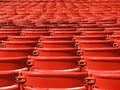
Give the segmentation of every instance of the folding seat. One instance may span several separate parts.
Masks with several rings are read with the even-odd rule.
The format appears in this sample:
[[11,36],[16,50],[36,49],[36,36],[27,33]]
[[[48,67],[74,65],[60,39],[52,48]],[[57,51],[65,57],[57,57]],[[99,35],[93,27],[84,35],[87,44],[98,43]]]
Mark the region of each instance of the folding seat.
[[53,18],[54,17],[54,13],[48,12],[50,13],[44,12],[46,13],[42,14],[43,18],[47,18],[45,19],[49,18]]
[[38,31],[42,32],[43,31],[48,31],[50,29],[46,28],[23,28],[22,31],[36,31],[34,32]]
[[34,27],[36,25],[34,23],[28,20],[25,20],[21,18],[22,19],[18,19],[14,20],[14,23],[19,26],[23,26],[28,27],[29,26],[30,27]]
[[84,16],[84,19],[88,21],[88,18],[92,16],[90,12],[85,12],[87,11],[83,12],[80,12],[80,14],[83,18]]
[[21,27],[14,25],[4,25],[6,26],[1,26],[0,30],[1,29],[6,30],[8,29],[13,30],[20,30],[21,28]]
[[33,51],[33,55],[36,56],[48,56],[52,57],[55,56],[53,57],[64,56],[77,56],[77,50],[79,49],[75,48],[37,48]]
[[104,20],[106,21],[97,21],[97,24],[104,24],[102,25],[107,24],[105,25],[110,24],[116,24],[116,21],[108,21]]
[[8,39],[6,40],[11,41],[38,41],[40,37],[38,36],[8,36]]
[[[92,15],[94,15],[97,16],[98,19],[97,21],[100,20],[100,17],[103,16],[104,14],[103,12],[92,12]],[[99,17],[99,18],[98,17]]]
[[13,21],[13,22],[17,22],[18,20],[26,17],[28,15],[24,14],[18,15],[20,14],[16,15],[10,19],[14,20]]
[[[82,17],[80,16],[78,17],[69,17],[68,21],[71,22],[79,22],[84,21]],[[79,23],[78,26],[80,26]]]
[[42,15],[43,11],[43,9],[41,8],[36,8],[36,7],[32,9],[35,10],[31,12],[30,15],[33,15],[38,16]]
[[2,41],[0,45],[0,47],[13,48],[33,48],[37,46],[37,41],[21,41],[23,42],[19,41]]
[[[15,77],[19,76],[18,75],[18,71],[13,70],[10,70],[6,71],[0,71],[0,82],[3,82],[1,83],[0,84],[0,88],[8,86],[11,86],[16,85],[15,81]],[[2,89],[1,88],[1,90],[2,90]],[[6,90],[6,89],[5,88],[5,90]],[[8,90],[9,90],[9,89],[8,88]]]
[[32,31],[34,32],[30,31],[21,31],[21,35],[24,36],[49,36],[50,34],[51,33],[47,31],[39,32],[35,31],[37,32]]
[[66,10],[63,10],[67,12],[67,16],[68,14],[69,13],[78,13],[78,11],[79,11],[77,7],[73,8],[71,8],[67,7]]
[[107,37],[104,35],[100,35],[102,36],[73,36],[73,40],[79,41],[90,40],[105,40]]
[[56,13],[54,17],[56,17],[51,20],[53,22],[67,22],[67,20],[68,18],[66,13]]
[[55,13],[56,12],[56,8],[47,8],[46,11],[46,13]]
[[[30,15],[29,15],[24,18],[32,22],[33,20],[34,22],[34,20],[39,18],[39,15],[31,15],[31,12]],[[33,14],[33,13],[32,12],[32,14]]]
[[92,22],[96,23],[100,18],[100,17],[93,16],[95,17],[91,16],[86,19],[90,22]]
[[114,28],[105,28],[105,31],[120,31],[120,28],[116,28],[118,27]]
[[119,27],[120,25],[118,24],[103,24],[100,26],[105,27]]
[[77,28],[77,31],[104,31],[104,28]]
[[38,42],[37,47],[40,48],[71,48],[75,47],[75,42],[73,41],[40,41],[42,42]]
[[36,57],[32,56],[31,58],[30,56],[27,62],[28,67],[31,66],[32,66],[30,69],[30,70],[34,70],[47,71],[45,70],[49,71],[47,70],[57,71],[55,72],[60,71],[80,71],[79,63],[80,59],[80,57],[79,56],[73,57]]
[[26,32],[47,32],[49,30],[42,29],[44,30],[40,29],[42,30],[36,29],[24,29],[21,31]]
[[[110,15],[105,15],[107,16],[103,16],[103,18],[99,21],[106,21],[110,22],[113,21],[113,22],[117,20],[117,17],[112,15],[108,16]],[[104,13],[105,13],[105,12],[104,11]],[[110,13],[109,12],[109,14],[110,14]]]
[[103,70],[119,70],[120,68],[119,66],[120,62],[120,57],[83,57],[83,59],[86,63],[86,68],[90,70],[96,70],[94,71]]
[[75,41],[77,42],[75,45],[80,48],[100,48],[113,47],[114,41],[108,40],[86,40],[82,41],[80,40]]
[[18,31],[14,31],[16,32],[12,31],[6,32],[0,31],[0,36],[17,36],[21,33]]
[[27,57],[18,57],[20,56],[14,58],[14,57],[7,58],[5,56],[4,58],[0,58],[0,67],[1,65],[0,70],[0,71],[11,70],[23,69],[26,68],[27,70],[26,65],[27,67],[26,63],[28,59]]
[[[85,72],[63,72],[65,73],[61,72],[43,72],[31,71],[27,72],[29,71],[26,71],[22,72],[23,77],[22,75],[22,77],[18,76],[17,78],[20,79],[16,81],[20,82],[18,81],[22,79],[23,83],[24,81],[24,86],[23,86],[25,90],[30,90],[37,89],[41,90],[48,89],[53,89],[51,90],[58,89],[56,90],[62,89],[62,90],[70,88],[81,88],[79,87],[83,88],[78,90],[86,90],[84,86],[84,78],[87,77],[87,73]],[[52,83],[51,81],[52,79]],[[32,89],[29,89],[30,88]]]
[[53,31],[52,30],[51,35],[56,36],[70,36],[77,35],[81,35],[82,32],[74,31],[68,31],[70,32],[66,31]]
[[1,58],[14,57],[26,57],[24,56],[28,57],[27,56],[32,54],[33,48],[0,48],[0,56]]
[[80,55],[82,55],[86,57],[119,57],[120,55],[119,51],[120,53],[120,48],[108,47],[104,48],[81,48],[81,50],[77,53]]
[[70,20],[70,23],[67,23],[63,24],[65,23],[59,24],[59,22],[57,26],[60,27],[72,27],[70,28],[74,27],[78,27],[80,25],[76,23],[72,23]]
[[72,41],[72,37],[70,36],[44,36],[40,37],[40,40],[38,41]]
[[65,3],[64,3],[60,1],[59,0],[56,4],[56,8],[59,9],[64,9],[65,7]]
[[50,22],[51,19],[54,18],[54,13],[45,13],[43,14],[39,17],[41,22]]
[[25,13],[25,9],[23,8],[19,9],[21,8],[16,8],[16,14],[21,15],[27,14]]
[[46,8],[53,8],[54,7],[56,3],[54,2],[48,2],[46,6]]
[[89,8],[84,7],[84,10],[82,6],[82,9],[80,6],[79,8],[79,13],[89,13]]
[[99,71],[95,71],[91,73],[93,74],[92,75],[95,79],[95,85],[92,86],[98,90],[119,90],[120,87],[119,82],[120,84],[120,72],[110,71],[101,71],[103,72]]
[[70,2],[68,3],[69,2],[65,3],[65,6],[68,8],[73,9],[77,7],[72,3]]
[[111,31],[85,31],[84,30],[83,35],[88,36],[95,36],[108,35],[112,35],[114,33]]
[[91,23],[92,24],[85,23],[87,24],[80,24],[80,27],[97,27],[97,24],[93,24]]
[[66,27],[68,28],[49,28],[49,31],[76,31],[76,28],[70,28]]
[[6,29],[0,29],[0,32],[4,32],[2,33],[6,32],[4,33],[8,32],[13,33],[11,32],[15,33],[13,32],[19,33],[22,31],[20,30],[8,29],[4,30]]
[[[39,27],[47,27],[52,28],[53,27],[57,27],[57,23],[50,23],[49,19],[43,21],[39,20],[38,19],[35,23],[36,26]],[[42,22],[42,25],[41,23]]]

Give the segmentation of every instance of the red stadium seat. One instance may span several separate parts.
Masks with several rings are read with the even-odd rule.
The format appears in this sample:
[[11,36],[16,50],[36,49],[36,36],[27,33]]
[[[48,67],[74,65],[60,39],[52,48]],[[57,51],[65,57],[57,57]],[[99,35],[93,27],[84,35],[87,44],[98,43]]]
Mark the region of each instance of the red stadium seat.
[[6,27],[2,27],[1,26],[0,31],[21,31],[21,28],[12,28]]
[[19,41],[2,41],[2,43],[0,45],[1,47],[12,48],[33,48],[37,46],[37,42],[35,41],[21,41],[23,42]]
[[116,24],[103,24],[100,26],[107,27],[119,27],[120,25],[115,23]]
[[15,77],[19,76],[18,75],[18,71],[11,70],[7,71],[0,71],[0,82],[3,82],[1,83],[0,83],[0,87],[4,87],[8,86],[15,85]]
[[11,70],[15,70],[19,69],[26,68],[27,65],[26,64],[27,59],[28,61],[27,57],[13,57],[7,58],[3,57],[5,58],[0,58],[0,64],[1,68],[0,66],[0,71]]
[[114,47],[110,48],[111,47],[107,48],[82,48],[82,50],[83,56],[92,57],[119,57],[120,55],[119,51],[120,53],[120,48],[112,48]]
[[[77,29],[75,28],[51,28],[48,30],[53,31],[75,31]],[[66,24],[65,23],[65,25],[66,25]]]
[[77,43],[76,44],[77,47],[82,48],[102,48],[109,47],[113,47],[113,45],[114,41],[109,41],[111,40],[107,41],[109,40],[86,40],[82,41],[80,40],[76,40]]
[[[71,23],[61,23],[59,24],[58,22],[57,26],[60,27],[69,27],[73,28],[74,27],[78,27],[80,25],[76,23],[72,23],[72,20],[71,22],[70,20]],[[72,30],[70,31],[75,31],[77,29],[75,28]],[[69,30],[70,30],[70,29],[69,28]],[[67,31],[68,31],[68,30],[67,29]]]
[[41,36],[8,36],[8,41],[38,41],[40,37]]
[[105,31],[120,31],[120,28],[105,28]]
[[71,48],[75,47],[75,42],[73,41],[40,41],[42,42],[38,42],[37,47],[40,48],[38,47],[42,48],[40,47],[45,48]]
[[100,57],[83,57],[85,61],[87,64],[86,63],[86,68],[90,70],[96,70],[94,71],[101,70],[119,70],[120,58],[120,57],[104,57],[98,56]]
[[104,31],[104,28],[77,28],[77,31]]
[[105,40],[107,37],[104,35],[100,35],[102,36],[74,36],[73,39],[77,41],[92,40]]
[[6,26],[1,26],[1,29],[6,29],[4,30],[9,29],[10,29],[13,30],[11,29],[16,30],[21,30],[21,27],[14,25],[4,25]]
[[42,36],[40,39],[40,41],[71,41],[72,40],[72,36]]
[[89,27],[87,28],[93,27],[97,27],[97,24],[95,24],[89,23],[91,24],[85,23],[87,24],[80,24],[80,27]]
[[40,32],[36,32],[32,31],[34,32],[30,31],[22,31],[21,34],[23,36],[49,36],[50,34],[51,33],[46,31]]
[[19,31],[13,32],[15,31],[4,32],[0,31],[0,36],[16,36],[20,35],[20,32]]
[[[49,88],[47,89],[51,88],[55,89],[56,88],[64,88],[62,89],[66,88],[84,87],[82,86],[84,86],[84,79],[87,75],[87,73],[85,72],[63,72],[65,73],[61,72],[56,72],[58,73],[52,72],[39,72],[31,71],[27,72],[29,71],[25,71],[21,73],[23,74],[22,75],[25,77],[21,78],[17,77],[20,79],[25,79],[24,88],[28,86],[28,87],[31,86],[33,87],[31,88],[43,88],[41,89]],[[52,79],[52,83],[51,81]],[[39,84],[38,82],[39,80]]]
[[[50,57],[56,56],[54,57],[61,56],[76,56],[77,54],[76,55],[77,49],[78,48],[36,48],[38,49],[34,50],[33,55],[36,56],[52,56]],[[52,53],[52,54],[51,55],[51,53]]]
[[14,57],[26,57],[24,56],[28,57],[27,56],[32,54],[33,48],[0,48],[0,56],[1,58]]
[[[0,83],[0,90],[120,90],[119,82],[120,84],[120,69],[119,65],[120,59],[120,13],[120,5],[119,0],[57,0],[17,0],[17,2],[12,0],[2,0],[0,3]],[[22,71],[26,69],[28,71]]]
[[94,36],[107,35],[112,35],[113,33],[114,32],[110,32],[100,31],[85,31],[84,30],[83,35],[88,36]]
[[119,82],[120,84],[120,79],[119,81],[120,77],[120,72],[110,71],[112,72],[108,71],[104,71],[106,72],[101,71],[103,72],[99,71],[94,72],[96,71],[92,72],[93,75],[91,76],[95,77],[96,81],[95,85],[93,86],[96,88],[102,90],[118,90],[120,87]]
[[30,31],[35,32],[33,31],[37,32],[35,31],[39,32],[48,31],[48,28],[23,28],[22,31]]
[[77,35],[81,35],[81,32],[73,31],[68,31],[70,32],[66,31],[52,31],[52,35],[55,36],[70,36]]
[[80,57],[76,56],[74,57],[30,57],[27,62],[28,65],[34,65],[31,67],[34,71],[34,69],[37,70],[41,70],[39,71],[43,70],[43,71],[45,70],[49,71],[47,70],[60,71],[58,70],[63,71],[73,71],[77,70],[80,71],[78,63],[79,63],[80,59]]

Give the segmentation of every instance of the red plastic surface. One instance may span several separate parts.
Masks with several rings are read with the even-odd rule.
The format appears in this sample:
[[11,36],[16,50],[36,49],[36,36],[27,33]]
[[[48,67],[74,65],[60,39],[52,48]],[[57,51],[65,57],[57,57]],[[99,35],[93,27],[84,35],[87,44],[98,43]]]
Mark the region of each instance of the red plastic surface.
[[[44,88],[66,88],[79,87],[84,85],[84,79],[87,75],[87,73],[85,72],[68,72],[70,73],[66,72],[62,73],[64,72],[57,72],[59,73],[53,72],[36,72],[28,71],[30,72],[24,71],[23,73],[23,77],[24,75],[26,79],[25,85],[27,86],[31,86],[35,88],[35,87]],[[52,79],[52,83],[51,81]]]
[[18,74],[18,71],[0,71],[0,82],[3,82],[1,83],[0,83],[0,87],[10,86],[15,84],[15,78]]
[[[38,53],[37,56],[46,56],[47,57],[47,56],[51,56],[51,57],[55,56],[55,57],[58,57],[58,56],[76,56],[77,55],[77,50],[78,50],[77,48],[37,48],[36,50],[35,49],[33,53],[36,52]],[[34,54],[33,54],[34,55]]]
[[104,90],[104,89],[111,90],[118,90],[120,87],[119,82],[120,84],[120,73],[118,72],[113,72],[115,71],[111,72],[113,71],[109,72],[110,71],[106,72],[92,72],[94,77],[96,77],[96,82],[94,86]]
[[73,41],[41,41],[43,42],[38,42],[38,45],[41,45],[42,48],[74,48],[75,46],[75,42]]
[[72,69],[80,67],[78,65],[78,61],[80,61],[80,57],[78,56],[74,57],[32,57],[28,59],[34,63],[35,64],[31,67],[34,69],[45,70],[59,70]]
[[85,65],[87,65],[86,68],[88,68],[90,70],[119,70],[120,68],[119,66],[120,62],[120,58],[118,57],[84,57],[84,61],[85,60],[87,64]]
[[21,57],[17,56],[19,57],[13,57],[7,58],[3,57],[5,58],[0,58],[0,69],[1,71],[8,70],[14,70],[19,69],[26,68],[27,65],[26,64],[27,59],[28,61],[27,57]]

